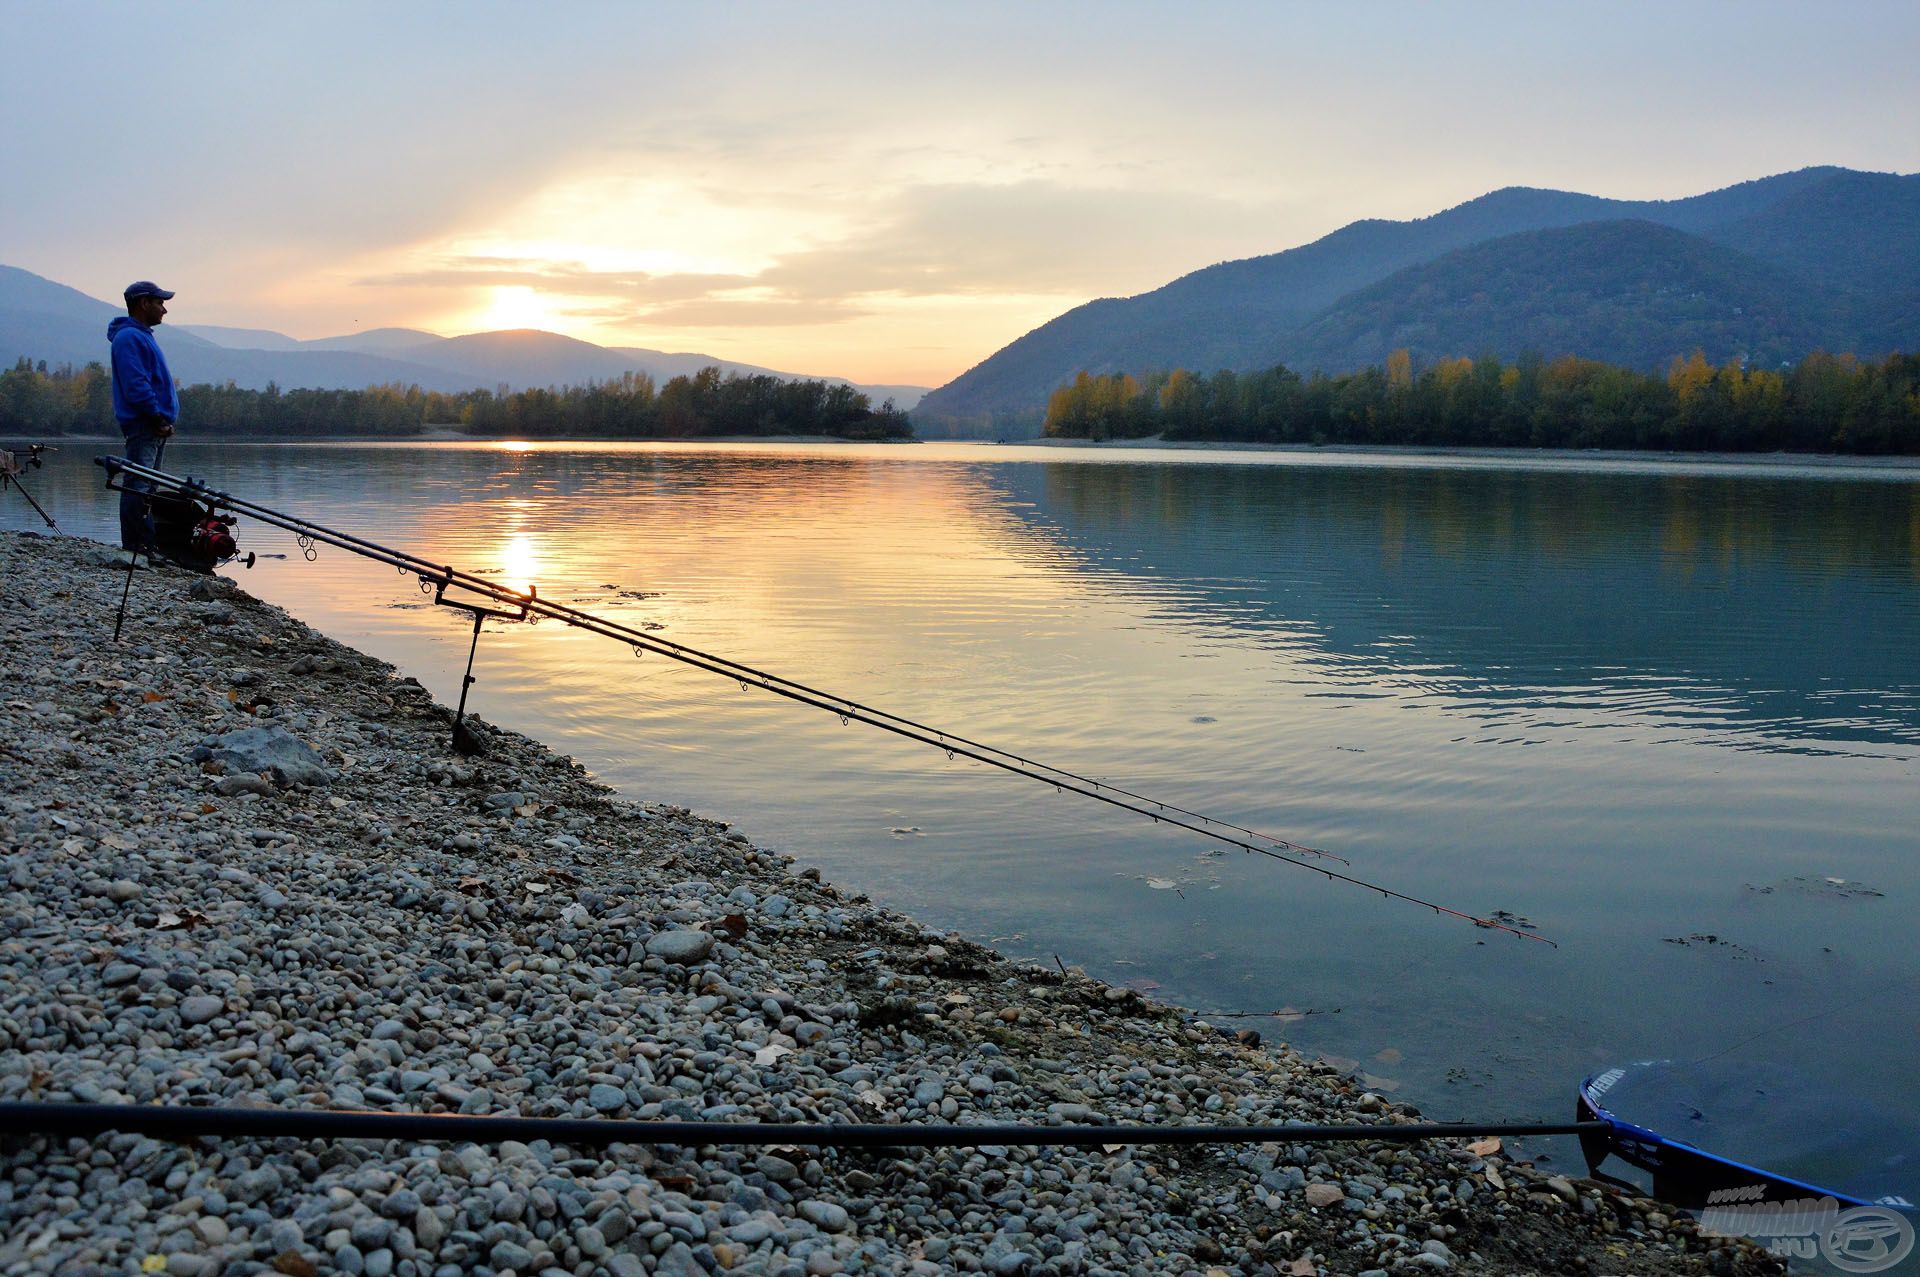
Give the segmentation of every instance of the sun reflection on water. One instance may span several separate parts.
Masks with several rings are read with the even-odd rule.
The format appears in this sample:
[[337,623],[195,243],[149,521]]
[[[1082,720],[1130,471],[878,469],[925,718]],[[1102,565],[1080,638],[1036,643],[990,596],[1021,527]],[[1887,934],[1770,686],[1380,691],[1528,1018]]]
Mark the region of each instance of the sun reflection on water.
[[533,537],[523,532],[516,532],[506,538],[499,551],[501,584],[510,590],[525,593],[536,583],[543,566],[543,560]]

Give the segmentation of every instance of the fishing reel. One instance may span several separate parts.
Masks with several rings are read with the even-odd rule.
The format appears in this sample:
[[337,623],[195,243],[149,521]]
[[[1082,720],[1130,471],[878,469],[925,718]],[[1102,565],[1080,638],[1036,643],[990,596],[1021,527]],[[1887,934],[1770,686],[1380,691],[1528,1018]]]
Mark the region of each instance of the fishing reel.
[[21,457],[19,449],[0,449],[0,479],[9,480],[15,479],[27,469],[40,468],[43,464],[43,454],[57,449],[50,445],[32,443],[25,445],[25,458]]

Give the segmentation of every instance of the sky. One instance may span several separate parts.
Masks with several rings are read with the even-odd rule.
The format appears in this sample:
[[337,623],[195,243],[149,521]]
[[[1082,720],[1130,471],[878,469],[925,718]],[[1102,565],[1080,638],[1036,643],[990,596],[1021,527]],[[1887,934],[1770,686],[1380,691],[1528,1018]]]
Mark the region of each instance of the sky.
[[1205,265],[1297,247],[1359,218],[1419,218],[1511,184],[1627,198],[1675,198],[1817,163],[1905,173],[1920,166],[1920,2],[1897,0],[1830,3],[1131,3],[691,3],[64,3],[0,0],[0,260],[110,300],[137,277],[178,291],[169,322],[268,328],[306,339],[399,325],[448,334],[518,327],[868,382],[938,386],[1075,304],[1145,291]]

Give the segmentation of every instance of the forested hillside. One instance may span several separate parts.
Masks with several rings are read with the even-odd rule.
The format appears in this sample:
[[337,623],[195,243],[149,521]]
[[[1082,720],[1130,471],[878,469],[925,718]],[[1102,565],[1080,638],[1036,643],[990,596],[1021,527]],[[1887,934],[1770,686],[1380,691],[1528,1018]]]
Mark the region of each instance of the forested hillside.
[[1416,222],[1361,221],[1287,252],[1208,267],[1138,297],[1089,302],[1032,331],[921,401],[915,415],[923,434],[1034,433],[1050,393],[1084,370],[1095,375],[1174,369],[1254,371],[1276,364],[1337,374],[1384,361],[1400,345],[1439,356],[1553,357],[1570,353],[1649,370],[1698,347],[1716,364],[1741,355],[1773,362],[1797,360],[1818,348],[1853,351],[1865,359],[1920,346],[1920,178],[1813,167],[1674,201],[1619,201],[1566,192],[1509,187]]
[[1160,435],[1170,440],[1221,440],[1270,443],[1481,446],[1742,452],[1777,451],[1920,456],[1920,356],[1896,355],[1875,363],[1817,352],[1789,369],[1749,368],[1737,360],[1715,367],[1699,351],[1656,374],[1571,356],[1504,363],[1496,357],[1443,359],[1421,368],[1403,348],[1381,365],[1338,376],[1299,374],[1283,366],[1254,373],[1176,371],[1145,376],[1081,374],[1051,396],[1044,427],[1048,436],[1099,440]]

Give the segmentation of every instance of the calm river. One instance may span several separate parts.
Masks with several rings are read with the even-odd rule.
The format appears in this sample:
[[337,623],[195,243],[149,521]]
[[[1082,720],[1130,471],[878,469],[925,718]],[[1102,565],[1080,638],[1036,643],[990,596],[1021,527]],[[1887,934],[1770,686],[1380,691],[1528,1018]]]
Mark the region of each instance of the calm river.
[[[1236,1022],[1332,1057],[1436,1117],[1565,1120],[1579,1078],[1618,1061],[1720,1055],[1804,1078],[1772,1098],[1806,1132],[1839,1122],[1826,1089],[1889,1105],[1915,1125],[1920,1012],[1920,469],[917,445],[441,445],[176,446],[167,465],[264,503],[661,630],[671,638],[1347,857],[1352,874],[1475,913],[1511,910],[1560,947],[1518,941],[1103,808],[553,624],[489,629],[476,666],[478,712],[572,754],[630,795],[693,806],[881,901],[1028,959],[1065,962],[1204,1012],[1288,1012]],[[294,553],[229,575],[335,637],[391,660],[454,702],[468,627],[389,570],[326,548],[307,564],[282,532],[242,525],[242,548]],[[28,480],[68,531],[111,539],[112,511],[83,443]],[[36,527],[23,501],[2,494],[0,527]]]

